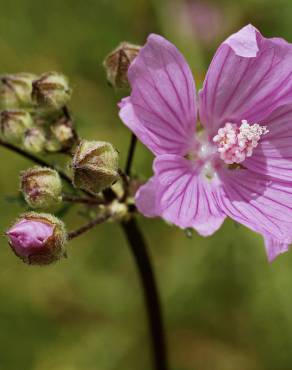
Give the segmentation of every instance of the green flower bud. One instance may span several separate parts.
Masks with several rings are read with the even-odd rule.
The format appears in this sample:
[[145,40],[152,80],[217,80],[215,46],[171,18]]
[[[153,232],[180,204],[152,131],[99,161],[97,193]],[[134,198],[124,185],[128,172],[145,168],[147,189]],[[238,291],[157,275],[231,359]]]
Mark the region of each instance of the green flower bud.
[[66,117],[62,117],[50,126],[51,135],[50,139],[46,144],[46,149],[53,152],[62,151],[70,150],[75,143],[76,141],[76,136],[74,131],[72,122]]
[[32,95],[34,101],[41,107],[46,108],[50,110],[56,110],[60,109],[67,104],[71,97],[71,89],[69,86],[67,78],[63,75],[55,72],[49,72],[44,74],[39,78],[33,82],[33,86]]
[[1,112],[0,121],[0,128],[2,136],[8,141],[18,143],[23,139],[24,134],[27,129],[33,126],[33,120],[30,114],[23,110],[6,110]]
[[107,77],[108,82],[114,87],[119,88],[124,88],[129,86],[127,75],[128,69],[131,64],[138,54],[141,48],[140,46],[131,44],[127,42],[121,42],[118,47],[107,56],[103,63],[103,65],[106,71]]
[[61,119],[51,126],[51,130],[54,135],[58,141],[62,143],[63,145],[64,146],[74,139],[74,133],[72,125],[72,122],[65,117],[62,117]]
[[48,152],[55,153],[60,152],[62,151],[62,147],[61,143],[54,138],[51,138],[47,140],[45,144],[45,150]]
[[22,215],[19,218],[9,229],[6,233],[9,239],[9,243],[14,253],[26,263],[34,265],[48,265],[66,256],[65,245],[67,241],[67,235],[64,224],[61,220],[50,214],[30,212]]
[[62,184],[60,177],[57,171],[50,168],[37,166],[29,169],[21,173],[21,190],[23,194],[26,201],[31,208],[48,208],[56,204],[61,200]]
[[73,183],[75,187],[83,189],[95,194],[101,191],[112,184],[119,178],[118,169],[118,160],[119,158],[118,153],[111,144],[107,142],[91,141],[82,140],[77,147],[73,160],[72,166],[73,172]]
[[32,81],[36,79],[35,75],[28,73],[20,73],[18,74],[8,75],[0,77],[0,107],[3,109],[19,108],[24,107],[28,107],[32,105],[31,92],[32,94]]
[[43,129],[38,127],[34,127],[30,129],[29,129],[25,132],[23,144],[24,148],[29,151],[33,153],[39,153],[43,151],[45,147],[46,139],[45,134]]

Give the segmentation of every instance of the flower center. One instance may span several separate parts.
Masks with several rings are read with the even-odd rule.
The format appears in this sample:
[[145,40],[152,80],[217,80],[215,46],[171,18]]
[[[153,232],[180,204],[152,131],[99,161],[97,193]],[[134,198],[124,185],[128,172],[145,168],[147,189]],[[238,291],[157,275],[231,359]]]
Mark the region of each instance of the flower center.
[[212,179],[216,175],[214,167],[214,163],[213,163],[217,153],[216,148],[212,143],[210,143],[206,134],[203,130],[196,134],[196,139],[193,145],[190,149],[185,158],[191,161],[195,168],[199,169],[200,173],[207,179]]
[[213,137],[213,141],[217,146],[220,157],[226,164],[230,164],[239,163],[243,162],[246,158],[251,156],[254,148],[256,148],[261,137],[269,132],[265,126],[261,126],[257,123],[250,125],[246,120],[242,120],[241,126],[231,123],[226,123],[224,127],[218,130],[218,134]]

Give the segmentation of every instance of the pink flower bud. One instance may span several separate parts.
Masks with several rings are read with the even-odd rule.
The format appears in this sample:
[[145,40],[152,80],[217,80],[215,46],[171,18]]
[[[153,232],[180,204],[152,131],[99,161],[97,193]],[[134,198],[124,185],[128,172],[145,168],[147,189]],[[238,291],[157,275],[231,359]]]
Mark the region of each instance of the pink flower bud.
[[31,213],[27,213],[20,218],[6,233],[9,239],[9,243],[15,254],[28,264],[36,264],[40,265],[49,264],[56,261],[65,254],[63,249],[66,239],[66,235],[63,223],[53,216],[44,214]]

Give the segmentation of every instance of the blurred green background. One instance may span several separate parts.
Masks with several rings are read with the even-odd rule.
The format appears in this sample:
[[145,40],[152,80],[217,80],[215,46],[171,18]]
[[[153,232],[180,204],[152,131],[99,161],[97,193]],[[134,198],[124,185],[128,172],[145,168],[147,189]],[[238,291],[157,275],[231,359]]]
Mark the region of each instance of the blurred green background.
[[[129,133],[119,120],[116,105],[123,93],[116,93],[107,85],[102,65],[103,57],[121,41],[126,40],[142,45],[150,32],[160,33],[173,41],[187,57],[195,76],[197,84],[201,84],[209,62],[220,41],[250,21],[267,36],[280,36],[292,41],[292,4],[290,0],[207,1],[127,0],[52,0],[48,1],[26,0],[0,0],[0,74],[21,71],[40,73],[49,70],[57,70],[68,75],[75,90],[70,108],[73,113],[80,135],[86,138],[112,141],[119,150],[124,163],[130,137]],[[171,370],[292,370],[292,253],[281,256],[271,265],[267,263],[262,240],[254,233],[228,220],[214,236],[205,239],[194,234],[190,239],[180,230],[155,219],[138,220],[148,240],[159,283],[166,320]],[[69,244],[68,249],[69,258],[46,268],[28,267],[12,254],[3,235],[0,240],[0,370],[151,370],[148,335],[142,297],[133,261],[119,226],[114,224],[105,224]],[[19,172],[31,164],[0,147],[0,229],[4,231],[21,210],[17,204],[7,202],[6,198],[17,194]],[[133,169],[146,179],[151,173],[152,155],[140,144]],[[71,230],[85,220],[78,213],[80,208],[74,207],[65,220]]]

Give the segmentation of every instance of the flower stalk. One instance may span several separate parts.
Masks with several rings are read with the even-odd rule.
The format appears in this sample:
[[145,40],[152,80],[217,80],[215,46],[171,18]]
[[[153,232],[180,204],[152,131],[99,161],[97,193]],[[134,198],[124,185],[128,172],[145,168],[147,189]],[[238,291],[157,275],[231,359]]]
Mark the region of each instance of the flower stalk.
[[72,183],[71,179],[65,172],[46,162],[46,161],[31,153],[11,143],[9,143],[1,139],[0,140],[0,146],[4,147],[9,150],[14,152],[31,161],[41,166],[48,167],[52,168],[57,171],[62,179],[66,182],[71,185]]
[[[137,268],[139,275],[144,297],[150,332],[153,357],[153,362],[155,370],[168,370],[168,363],[167,350],[164,326],[162,309],[156,280],[148,250],[147,244],[143,235],[135,218],[132,217],[128,220],[121,222],[121,226],[127,240]],[[130,176],[137,142],[136,136],[132,133],[125,169],[125,173],[120,172],[125,179]],[[126,200],[129,190],[129,181],[124,180],[126,186],[123,199]]]
[[137,142],[137,138],[133,133],[131,136],[131,140],[129,150],[126,164],[125,169],[125,174],[129,176],[131,175],[131,171],[134,155],[136,147]]
[[[154,365],[154,370],[168,370],[166,346],[162,313],[158,290],[150,258],[147,249],[147,245],[142,233],[135,219],[132,216],[129,220],[121,222],[121,226],[127,239],[137,267],[139,274],[144,296],[150,331]],[[94,197],[89,193],[89,197],[85,197],[66,194],[62,194],[62,200],[67,202],[94,205],[108,204],[108,202],[113,201],[117,196],[110,187],[103,192],[105,199],[96,196]],[[4,147],[32,161],[41,166],[50,167],[55,169],[63,180],[72,186],[72,180],[67,174],[59,169],[52,166],[42,159],[10,143],[8,143],[0,139],[0,146]],[[108,211],[99,215],[93,220],[77,229],[72,231],[67,234],[68,241],[78,237],[82,235],[96,226],[105,222],[112,216]],[[128,177],[131,172],[131,168],[136,145],[136,136],[132,135],[125,172],[119,170],[124,189],[124,194],[128,194],[128,190],[129,184]],[[126,200],[124,195],[122,201]]]
[[85,197],[62,193],[62,200],[65,202],[76,203],[81,204],[85,204],[93,206],[94,205],[99,205],[104,204],[104,200],[102,198],[92,197]]
[[88,223],[73,231],[69,232],[67,236],[68,240],[71,240],[85,233],[93,228],[98,225],[105,222],[106,221],[110,218],[110,214],[106,213],[105,214],[99,215],[94,219]]
[[121,223],[122,228],[127,239],[136,264],[143,290],[146,308],[150,330],[154,365],[155,370],[168,370],[167,354],[162,311],[157,285],[150,257],[148,253],[146,241],[134,217],[129,220]]

